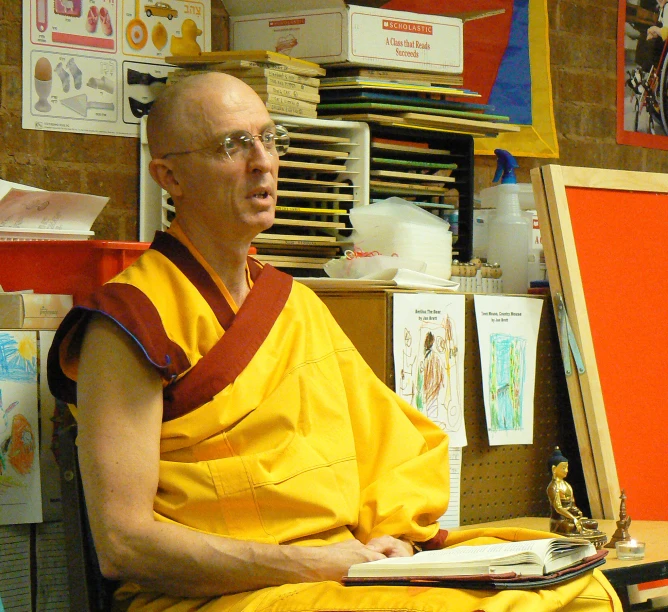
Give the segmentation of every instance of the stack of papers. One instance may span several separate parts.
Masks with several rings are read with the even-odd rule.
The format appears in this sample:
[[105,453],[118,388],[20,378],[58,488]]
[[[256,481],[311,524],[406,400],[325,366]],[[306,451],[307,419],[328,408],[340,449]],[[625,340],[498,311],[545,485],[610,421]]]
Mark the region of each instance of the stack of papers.
[[90,229],[93,223],[110,198],[77,193],[44,191],[35,188],[6,181],[0,179],[0,240],[55,239],[86,239],[95,234]]
[[352,290],[374,287],[417,289],[447,289],[453,291],[458,291],[459,283],[442,278],[407,269],[387,268],[356,279],[321,277],[323,278],[298,277],[294,279],[316,290],[321,289]]

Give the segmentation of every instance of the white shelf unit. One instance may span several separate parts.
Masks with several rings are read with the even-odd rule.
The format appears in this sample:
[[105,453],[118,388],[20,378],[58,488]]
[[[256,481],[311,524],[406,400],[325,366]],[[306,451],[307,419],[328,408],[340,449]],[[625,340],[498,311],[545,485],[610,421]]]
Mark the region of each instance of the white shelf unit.
[[[258,258],[280,268],[287,268],[291,271],[321,269],[327,260],[337,256],[349,246],[348,237],[351,229],[347,212],[353,207],[369,204],[369,169],[370,133],[367,123],[324,119],[314,119],[272,114],[273,121],[286,127],[291,135],[291,148],[281,159],[279,170],[278,201],[275,225],[269,230],[259,235],[253,244],[258,250]],[[148,171],[150,156],[146,140],[145,121],[143,117],[141,135],[140,203],[140,241],[151,241],[155,231],[167,229],[175,211],[168,201],[168,195],[154,183]]]

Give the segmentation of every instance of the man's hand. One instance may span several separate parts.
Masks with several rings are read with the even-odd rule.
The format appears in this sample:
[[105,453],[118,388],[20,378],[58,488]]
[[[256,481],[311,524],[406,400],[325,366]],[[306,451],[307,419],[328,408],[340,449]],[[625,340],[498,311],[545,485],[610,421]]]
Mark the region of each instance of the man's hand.
[[[366,545],[355,539],[348,540],[344,542],[308,549],[319,558],[313,560],[305,570],[305,579],[310,580],[339,580],[346,575],[349,568],[354,564],[378,560],[388,557],[411,556],[413,553],[411,544],[388,535],[371,539]],[[300,547],[288,547],[291,552],[298,553]],[[304,548],[304,552],[308,553]]]
[[371,539],[366,546],[372,550],[379,552],[388,557],[398,557],[413,556],[413,548],[410,543],[400,539],[395,538],[388,535],[387,535]]
[[661,35],[661,29],[657,26],[650,26],[647,31],[647,40],[649,40],[660,37]]

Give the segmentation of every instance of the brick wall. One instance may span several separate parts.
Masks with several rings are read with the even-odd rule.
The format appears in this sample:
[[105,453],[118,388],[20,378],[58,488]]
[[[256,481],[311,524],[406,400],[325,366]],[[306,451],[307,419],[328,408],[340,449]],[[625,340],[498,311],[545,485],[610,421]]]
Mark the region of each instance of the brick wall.
[[[21,1],[3,0],[0,6],[0,178],[45,188],[77,191],[108,196],[111,200],[93,226],[97,239],[134,240],[137,235],[138,169],[138,140],[133,138],[107,137],[28,130],[21,129]],[[529,169],[546,163],[652,171],[660,171],[668,166],[668,152],[616,144],[615,123],[617,0],[548,0],[549,9],[553,96],[561,156],[559,160],[519,158],[518,182],[530,182]],[[213,49],[226,49],[225,13],[221,0],[213,0]],[[479,157],[476,161],[476,191],[491,185],[495,164],[492,157]]]

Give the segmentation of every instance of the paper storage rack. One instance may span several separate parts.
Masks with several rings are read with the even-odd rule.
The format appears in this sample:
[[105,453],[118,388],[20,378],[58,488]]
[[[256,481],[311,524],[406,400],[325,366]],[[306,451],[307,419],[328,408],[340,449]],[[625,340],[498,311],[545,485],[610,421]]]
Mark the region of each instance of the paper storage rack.
[[[368,124],[359,122],[302,118],[291,116],[271,115],[275,122],[286,126],[291,136],[290,150],[281,158],[278,181],[278,202],[275,225],[259,235],[253,243],[259,259],[298,275],[324,275],[322,268],[329,259],[339,256],[349,245],[350,225],[348,213],[353,206],[369,204],[369,159],[370,141]],[[142,159],[140,209],[140,240],[151,240],[155,230],[168,228],[174,216],[174,208],[169,204],[168,194],[157,188],[147,172],[149,157],[144,130],[142,130]]]
[[287,268],[297,275],[321,273],[325,263],[351,246],[349,239],[351,227],[348,214],[351,207],[369,204],[369,128],[366,123],[323,119],[313,119],[279,115],[271,115],[275,122],[284,125],[290,133],[291,142],[288,152],[281,159],[278,178],[278,201],[275,224],[268,231],[260,234],[253,243],[259,259],[281,268]]
[[369,189],[371,202],[395,196],[412,201],[449,222],[453,233],[453,258],[468,262],[472,256],[473,232],[473,189],[474,149],[472,136],[454,133],[379,125],[372,122],[370,126],[370,174]]

